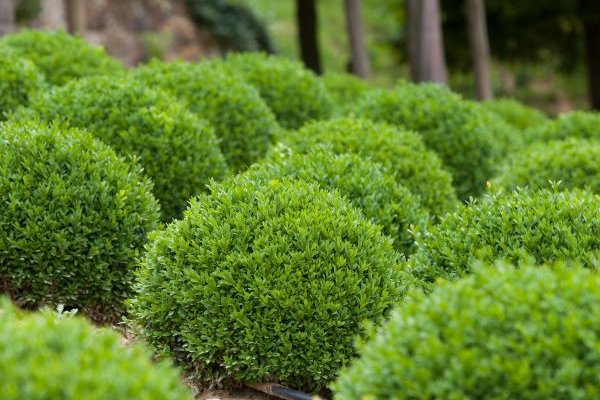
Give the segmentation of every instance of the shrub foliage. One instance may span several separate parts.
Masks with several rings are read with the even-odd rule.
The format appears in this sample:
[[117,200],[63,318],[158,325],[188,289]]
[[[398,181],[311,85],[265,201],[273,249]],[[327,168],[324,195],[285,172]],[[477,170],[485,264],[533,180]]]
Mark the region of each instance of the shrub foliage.
[[560,140],[572,137],[576,138],[593,139],[597,140],[600,139],[600,114],[592,112],[576,111],[568,113],[562,114],[556,119],[551,120],[544,124],[527,130],[525,134],[526,139],[530,142],[539,141]]
[[322,388],[336,376],[338,369],[354,355],[353,337],[361,332],[361,320],[380,321],[404,291],[404,276],[397,267],[398,255],[393,249],[392,242],[337,193],[323,191],[313,184],[285,179],[258,183],[242,175],[225,183],[212,185],[212,194],[199,197],[192,202],[183,219],[173,223],[155,236],[147,251],[138,274],[137,295],[131,303],[131,316],[141,326],[148,341],[187,365],[201,382],[251,382],[269,380],[308,390]]
[[42,75],[34,65],[28,60],[20,57],[14,52],[7,47],[0,47],[0,121],[4,120],[8,114],[21,105],[26,105],[32,96],[44,86],[44,80]]
[[531,107],[529,107],[513,99],[502,98],[483,102],[484,107],[498,115],[515,128],[522,131],[545,123],[550,120],[544,113]]
[[597,274],[578,268],[536,268],[523,266],[519,269],[501,265],[492,268],[482,268],[470,277],[451,283],[443,283],[427,297],[415,292],[405,304],[392,313],[390,320],[360,350],[361,355],[335,384],[336,399],[532,399],[593,399],[600,394],[600,295],[598,291],[600,280]]
[[96,320],[111,319],[122,310],[122,301],[130,294],[133,264],[145,242],[147,233],[157,228],[159,215],[158,205],[151,193],[151,185],[140,176],[140,171],[133,163],[117,157],[109,147],[80,132],[33,124],[0,123],[0,198],[4,206],[0,208],[0,289],[11,296],[18,304],[27,307],[36,307],[42,304],[54,305],[60,303],[77,308]]

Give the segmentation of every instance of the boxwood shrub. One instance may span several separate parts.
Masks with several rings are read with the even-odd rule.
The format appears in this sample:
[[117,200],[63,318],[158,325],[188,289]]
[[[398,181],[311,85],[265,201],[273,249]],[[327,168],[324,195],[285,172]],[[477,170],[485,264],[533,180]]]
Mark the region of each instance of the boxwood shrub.
[[130,304],[132,320],[140,326],[147,340],[161,352],[165,351],[187,367],[198,382],[230,384],[236,382],[278,381],[290,386],[306,390],[318,390],[335,378],[338,369],[354,356],[353,338],[361,333],[362,320],[381,321],[389,308],[404,294],[405,274],[397,266],[399,255],[394,251],[391,240],[337,193],[324,191],[313,184],[285,179],[260,182],[241,175],[224,183],[211,185],[212,193],[193,200],[183,219],[176,221],[153,237],[137,274],[137,294]]
[[437,84],[416,84],[400,82],[393,90],[370,91],[357,105],[357,114],[378,121],[383,121],[413,130],[421,134],[426,145],[437,153],[453,176],[453,182],[459,198],[465,200],[472,196],[477,196],[485,190],[487,180],[494,175],[497,163],[513,148],[518,148],[522,141],[521,135],[501,118],[474,102],[464,100],[460,96]]
[[383,165],[396,178],[397,182],[406,187],[421,199],[423,206],[427,208],[432,216],[440,216],[454,209],[458,203],[455,192],[452,186],[450,174],[445,170],[436,154],[426,148],[418,134],[396,128],[386,124],[375,123],[365,119],[348,117],[310,123],[295,133],[290,133],[281,140],[297,152],[311,153],[316,145],[328,143],[336,153],[354,153]]
[[56,314],[48,310],[35,314],[21,315],[6,301],[0,301],[0,392],[3,400],[77,400],[81,399],[96,400],[142,400],[146,399],[191,400],[191,395],[182,383],[176,370],[167,363],[154,364],[148,351],[137,345],[123,346],[118,334],[107,329],[96,329],[83,319],[63,314]]
[[390,320],[360,348],[361,357],[342,373],[335,386],[335,400],[365,399],[594,399],[600,395],[600,276],[584,269],[555,266],[551,268],[523,266],[519,270],[503,264],[492,268],[480,268],[470,277],[451,283],[442,283],[427,297],[419,293],[413,293],[405,303],[392,313]]
[[506,98],[501,98],[488,101],[482,103],[484,107],[498,115],[515,128],[522,131],[537,126],[541,125],[549,121],[549,118],[543,113],[535,108],[529,107],[515,100]]
[[600,197],[585,191],[559,191],[552,189],[535,190],[517,190],[508,194],[491,194],[483,201],[474,203],[449,216],[440,224],[431,228],[428,233],[418,240],[418,250],[410,261],[415,276],[428,291],[436,278],[453,279],[460,277],[469,271],[471,263],[476,259],[490,260],[502,258],[516,263],[525,258],[533,257],[536,263],[548,263],[558,260],[574,260],[587,267],[596,266],[596,253],[600,246],[600,219],[597,211],[600,207]]
[[0,85],[0,121],[5,120],[7,115],[19,106],[27,104],[32,96],[38,91],[44,87],[44,81],[43,76],[33,64],[29,60],[19,57],[16,53],[5,46],[0,46]]
[[372,89],[371,85],[366,81],[354,75],[348,73],[334,72],[329,72],[320,77],[325,86],[334,106],[334,115],[343,116],[350,113],[355,107],[356,103],[368,90]]
[[229,166],[236,171],[241,171],[264,155],[269,147],[273,136],[277,133],[279,127],[272,112],[264,102],[257,91],[238,76],[222,68],[218,62],[205,62],[195,65],[182,62],[166,63],[154,61],[148,65],[140,67],[133,72],[133,76],[141,81],[144,85],[165,90],[184,102],[194,113],[213,124],[216,134],[219,139],[222,152]]
[[159,207],[151,192],[151,184],[142,178],[140,171],[134,164],[116,156],[111,148],[93,139],[90,135],[74,130],[31,123],[23,124],[5,122],[0,125],[0,198],[3,205],[0,209],[0,290],[10,295],[18,305],[30,308],[45,304],[54,305],[59,303],[77,308],[95,320],[113,320],[123,307],[122,302],[130,293],[133,265],[147,239],[148,232],[158,227]]
[[164,221],[179,216],[187,204],[187,200],[194,195],[206,191],[209,179],[221,179],[227,174],[227,167],[211,125],[207,122],[198,118],[174,99],[164,93],[147,88],[139,81],[106,77],[92,77],[70,83],[34,100],[30,106],[42,119],[48,121],[67,122],[72,126],[89,130],[92,134],[111,146],[122,156],[137,155],[145,173],[154,181],[154,193],[160,202]]
[[288,129],[297,129],[310,120],[329,118],[333,109],[333,105],[322,82],[310,71],[306,69],[299,62],[281,57],[268,55],[261,53],[239,53],[228,56],[225,64],[239,74],[248,82],[258,89],[262,98],[273,111],[282,127]]
[[382,165],[361,157],[355,154],[336,154],[327,146],[316,146],[310,154],[297,153],[288,148],[281,146],[274,151],[269,159],[252,167],[248,172],[250,179],[268,181],[272,179],[291,178],[318,184],[322,188],[328,190],[336,190],[364,213],[369,220],[383,228],[383,232],[393,239],[397,249],[405,255],[411,254],[414,248],[414,231],[420,231],[428,224],[429,218],[427,211],[422,208],[419,198],[411,193],[407,188],[397,183],[394,177],[388,173]]
[[551,186],[551,182],[558,182],[560,188],[575,188],[588,189],[595,193],[600,194],[600,149],[600,141],[572,138],[571,139],[552,141],[548,143],[537,143],[525,148],[521,151],[513,154],[501,169],[499,175],[493,182],[499,187],[511,190],[519,186],[527,186],[531,188],[539,188]]
[[558,118],[551,120],[544,124],[530,129],[526,131],[525,136],[529,142],[540,141],[559,140],[571,137],[593,139],[597,140],[600,139],[600,114],[593,112],[575,111],[569,113],[561,114]]
[[108,56],[102,48],[91,46],[82,39],[59,30],[51,32],[30,30],[25,29],[4,37],[0,41],[0,46],[7,46],[14,50],[17,54],[32,61],[44,75],[48,83],[52,85],[62,85],[71,80],[87,76],[100,75],[112,75],[124,73],[124,67],[116,60]]

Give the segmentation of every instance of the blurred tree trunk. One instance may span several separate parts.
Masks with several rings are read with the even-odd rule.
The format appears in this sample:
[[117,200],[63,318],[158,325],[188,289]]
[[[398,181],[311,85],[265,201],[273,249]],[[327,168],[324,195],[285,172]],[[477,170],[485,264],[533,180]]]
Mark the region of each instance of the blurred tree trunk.
[[361,0],[345,0],[345,10],[347,27],[351,51],[351,69],[353,73],[365,79],[368,79],[370,75],[370,71],[368,55],[365,43],[365,35],[362,17]]
[[582,17],[585,33],[585,44],[588,74],[588,84],[591,109],[600,110],[600,2],[597,0],[581,0],[581,19]]
[[447,71],[444,53],[443,37],[442,33],[439,0],[405,0],[408,29],[408,39],[409,57],[412,80],[416,82],[427,81],[437,82],[443,84],[447,84]]
[[486,16],[484,0],[466,0],[466,8],[468,27],[468,32],[472,58],[475,81],[476,95],[479,100],[487,100],[492,99],[493,95],[490,74],[490,55],[489,42],[486,21]]
[[8,34],[15,31],[15,16],[16,0],[0,0],[0,36]]
[[301,57],[306,67],[318,74],[322,73],[321,61],[319,52],[317,19],[316,0],[296,0],[297,14],[297,20]]
[[68,31],[73,34],[78,34],[83,35],[85,32],[87,27],[86,14],[85,0],[65,0],[65,4],[67,21]]

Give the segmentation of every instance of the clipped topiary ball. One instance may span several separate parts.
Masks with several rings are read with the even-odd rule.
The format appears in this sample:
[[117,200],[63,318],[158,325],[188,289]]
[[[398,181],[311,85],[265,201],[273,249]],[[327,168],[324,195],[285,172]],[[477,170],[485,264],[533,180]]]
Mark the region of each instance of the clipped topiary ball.
[[342,375],[334,386],[337,400],[364,399],[521,399],[597,399],[600,390],[600,277],[595,273],[578,268],[513,267],[498,265],[493,268],[482,268],[471,276],[453,283],[442,283],[427,297],[416,292],[397,310],[393,312],[391,318],[367,343],[360,346],[360,357]]
[[389,309],[403,295],[406,275],[397,266],[399,255],[393,250],[392,241],[337,193],[324,191],[303,181],[272,180],[267,183],[253,181],[242,175],[225,183],[212,185],[212,194],[201,196],[192,201],[182,220],[176,221],[154,236],[138,272],[137,295],[130,305],[131,316],[141,327],[147,340],[185,365],[200,383],[215,383],[274,381],[305,390],[318,390],[334,379],[339,368],[354,356],[353,338],[361,333],[361,322],[365,320],[381,321]]
[[113,75],[123,73],[124,69],[120,63],[107,55],[102,48],[92,46],[79,37],[69,35],[63,31],[56,31],[55,32],[27,30],[26,29],[4,37],[0,41],[0,45],[8,46],[19,55],[32,61],[45,76],[47,82],[52,85],[63,85],[69,81],[88,76],[99,75]]
[[260,95],[275,114],[280,125],[286,129],[297,129],[309,121],[319,119],[326,119],[332,114],[333,105],[323,84],[312,71],[307,70],[299,62],[284,58],[260,53],[239,53],[229,55],[224,64],[238,73],[248,82],[258,89]]
[[172,98],[159,91],[152,90],[137,81],[107,77],[93,77],[70,83],[34,100],[30,108],[45,121],[67,122],[71,126],[85,129],[112,146],[120,155],[136,155],[146,174],[154,181],[154,193],[160,202],[164,221],[168,221],[179,216],[186,207],[188,199],[194,195],[207,191],[207,185],[210,179],[221,180],[227,173],[227,165],[220,151],[212,126],[198,118]]
[[366,92],[372,89],[372,86],[366,81],[352,74],[336,72],[329,72],[320,77],[325,86],[334,106],[334,113],[339,116],[343,116],[350,113],[355,107],[357,100],[361,98]]
[[4,120],[8,114],[21,105],[26,105],[34,94],[44,86],[44,80],[42,75],[33,64],[29,60],[19,57],[16,53],[6,46],[0,46],[0,121]]
[[519,190],[505,195],[489,195],[483,202],[475,202],[457,212],[446,217],[442,223],[434,227],[419,241],[418,250],[410,261],[416,277],[426,290],[430,289],[436,278],[455,279],[469,272],[470,266],[475,259],[491,260],[502,258],[516,263],[525,258],[532,257],[536,263],[548,263],[558,260],[574,260],[587,267],[595,266],[596,252],[600,247],[600,197],[585,191],[561,192],[546,189],[538,191]]
[[336,190],[364,213],[371,222],[381,226],[384,233],[394,239],[395,247],[406,256],[414,251],[414,231],[422,231],[429,222],[428,213],[422,208],[419,198],[411,193],[407,188],[397,183],[394,177],[387,172],[383,166],[354,154],[335,154],[330,148],[323,146],[315,146],[311,154],[297,153],[288,148],[279,147],[266,162],[253,166],[247,173],[249,179],[267,181],[274,179],[291,178],[317,184],[322,188],[328,190]]
[[472,196],[476,196],[485,190],[487,180],[493,176],[497,164],[510,149],[518,148],[522,141],[520,134],[500,118],[477,103],[464,100],[457,94],[438,84],[415,84],[402,82],[392,90],[386,91],[382,90],[369,92],[357,106],[357,114],[376,121],[383,121],[418,132],[427,146],[438,153],[444,164],[452,174],[455,188],[460,199],[465,200]]
[[341,118],[328,121],[321,121],[308,124],[296,133],[291,133],[282,140],[296,152],[311,153],[318,144],[328,144],[337,154],[352,153],[369,158],[373,161],[381,164],[396,178],[397,182],[406,187],[421,199],[423,206],[428,209],[432,216],[441,216],[455,208],[458,204],[449,173],[442,166],[436,154],[426,149],[419,135],[409,131],[398,129],[386,124],[374,123],[366,119],[350,118]]
[[270,146],[271,140],[279,128],[274,116],[257,91],[236,75],[226,71],[216,62],[205,62],[195,65],[182,62],[166,63],[154,61],[148,65],[138,68],[133,72],[133,76],[147,86],[164,89],[185,103],[194,113],[213,124],[224,156],[231,168],[236,171],[241,171],[262,157]]
[[571,138],[563,141],[554,141],[547,143],[536,143],[512,155],[501,169],[498,177],[494,180],[494,184],[511,191],[519,186],[527,186],[531,188],[541,188],[551,186],[551,182],[559,182],[559,187],[570,189],[575,188],[588,189],[596,194],[600,194],[600,149],[600,141]]
[[482,103],[483,106],[501,117],[512,126],[517,129],[523,131],[527,129],[541,125],[549,121],[549,118],[543,113],[535,108],[529,107],[515,100],[506,98],[497,99],[486,101]]
[[600,113],[579,111],[576,111],[560,115],[557,119],[551,120],[544,124],[530,129],[526,131],[525,136],[528,142],[558,140],[565,139],[570,137],[600,140]]
[[96,321],[113,320],[123,309],[122,301],[130,294],[133,265],[147,239],[148,232],[158,228],[159,214],[158,204],[152,195],[150,183],[142,178],[139,168],[119,157],[107,146],[76,130],[32,124],[5,123],[0,125],[0,199],[3,205],[0,209],[0,290],[8,294],[21,306],[32,308],[45,304],[54,305],[61,303],[79,309]]
[[176,400],[193,399],[176,372],[169,363],[154,364],[148,351],[137,345],[122,346],[119,334],[107,329],[96,329],[81,318],[75,318],[65,314],[57,315],[47,309],[37,314],[21,315],[6,301],[0,301],[0,387],[3,400],[80,400],[138,400],[153,399]]

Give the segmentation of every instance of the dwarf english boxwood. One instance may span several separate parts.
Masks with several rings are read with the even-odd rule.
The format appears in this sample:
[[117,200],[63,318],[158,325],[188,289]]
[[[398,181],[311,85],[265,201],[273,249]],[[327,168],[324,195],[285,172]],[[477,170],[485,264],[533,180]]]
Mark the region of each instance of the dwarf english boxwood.
[[396,179],[401,184],[420,197],[423,206],[427,208],[432,216],[440,216],[455,208],[458,202],[451,181],[450,175],[442,166],[436,154],[426,149],[419,135],[412,132],[395,128],[390,125],[372,122],[365,119],[349,117],[309,123],[296,133],[290,133],[281,139],[293,150],[304,153],[310,153],[317,144],[328,144],[337,153],[354,153],[383,165]]
[[567,189],[574,188],[588,189],[595,193],[600,194],[600,149],[600,141],[572,138],[564,140],[557,140],[546,143],[536,143],[510,156],[501,169],[499,175],[493,182],[498,187],[511,190],[519,186],[526,186],[532,188],[550,187],[554,182],[558,183],[558,187]]
[[306,69],[299,62],[281,57],[257,53],[239,53],[230,55],[226,59],[225,65],[241,75],[244,79],[258,89],[262,98],[273,111],[282,127],[288,129],[297,129],[307,122],[316,119],[323,119],[329,117],[332,111],[333,105],[322,82],[310,71]]
[[111,75],[122,74],[124,70],[123,66],[116,60],[108,56],[102,48],[91,46],[80,37],[72,36],[65,32],[59,30],[54,32],[22,29],[17,33],[5,36],[0,41],[0,46],[8,46],[17,54],[32,61],[44,75],[48,83],[52,85],[62,85],[69,81],[87,76],[100,75]]
[[549,121],[542,125],[528,129],[525,133],[526,140],[530,142],[538,141],[561,140],[569,137],[600,140],[600,114],[593,112],[576,111],[568,113],[562,114],[557,118]]
[[85,129],[111,146],[122,156],[136,155],[146,174],[152,178],[154,185],[154,192],[161,205],[163,219],[167,221],[179,216],[190,197],[207,190],[206,185],[210,179],[221,179],[227,174],[227,165],[220,151],[212,126],[207,122],[199,119],[174,99],[164,93],[147,88],[138,81],[108,77],[92,77],[69,83],[35,99],[29,107],[45,121],[65,122],[72,126]]
[[96,321],[114,320],[123,309],[122,301],[130,294],[134,263],[147,239],[148,232],[158,227],[159,215],[158,205],[151,193],[151,184],[142,177],[139,169],[134,163],[117,157],[112,149],[80,131],[31,123],[0,123],[0,200],[3,205],[0,209],[0,290],[11,296],[18,305],[30,308],[45,304],[54,305],[61,303],[70,308],[77,308]]
[[28,60],[19,56],[7,46],[0,46],[0,121],[5,119],[7,114],[21,105],[26,105],[31,97],[38,91],[42,89],[44,85],[43,75],[39,72],[35,65]]
[[147,86],[163,89],[176,97],[200,117],[209,121],[215,128],[215,132],[220,141],[221,150],[229,166],[235,171],[241,171],[262,157],[269,147],[272,138],[280,128],[272,112],[261,98],[257,90],[242,80],[239,76],[224,69],[218,61],[206,61],[196,65],[182,62],[166,63],[155,61],[148,65],[140,67],[133,71],[133,76]]
[[331,99],[334,106],[334,114],[341,116],[348,114],[354,108],[355,104],[366,92],[372,88],[368,82],[354,75],[348,73],[334,72],[328,72],[319,78],[324,84]]
[[316,185],[297,180],[253,181],[244,174],[223,183],[211,185],[211,194],[200,196],[192,201],[182,220],[176,221],[154,236],[137,274],[136,295],[130,304],[132,320],[141,328],[146,339],[158,349],[171,355],[186,367],[200,383],[276,381],[305,390],[322,388],[335,378],[339,368],[354,356],[353,338],[361,333],[361,322],[365,320],[380,321],[404,293],[405,274],[397,265],[399,256],[392,247],[392,241],[338,193],[322,191]]
[[482,105],[489,110],[502,117],[507,122],[514,127],[522,131],[526,129],[541,125],[547,122],[549,119],[545,114],[535,108],[529,107],[515,100],[506,98],[501,98],[483,102]]
[[471,196],[477,196],[485,190],[487,180],[493,176],[498,162],[511,150],[518,147],[522,141],[521,134],[499,117],[475,102],[464,100],[460,96],[437,84],[416,84],[400,82],[393,90],[369,91],[356,107],[358,114],[377,121],[383,121],[418,132],[427,146],[438,154],[453,177],[453,183],[460,199],[466,200]]
[[48,310],[33,314],[21,314],[7,301],[0,299],[0,384],[0,392],[3,400],[81,400],[140,400],[153,399],[176,400],[192,400],[191,396],[174,369],[166,362],[154,364],[148,351],[138,345],[123,345],[118,334],[107,329],[96,329],[83,319],[66,314],[56,314]]
[[600,395],[600,279],[597,273],[579,268],[522,266],[518,269],[504,265],[481,267],[471,276],[453,283],[442,283],[428,297],[416,292],[393,313],[389,321],[364,344],[360,346],[360,357],[342,375],[334,386],[336,400],[365,399],[525,399],[593,399]]
[[383,228],[383,232],[393,239],[397,249],[405,255],[411,254],[414,247],[414,231],[422,230],[430,220],[427,211],[422,208],[419,198],[413,194],[405,187],[397,183],[392,175],[381,165],[354,154],[335,154],[328,146],[315,146],[310,154],[298,153],[282,145],[276,149],[267,160],[252,167],[247,173],[250,179],[268,181],[272,179],[291,178],[317,183],[323,189],[336,190],[360,209],[369,220]]
[[519,190],[506,194],[491,194],[480,202],[475,202],[457,212],[446,217],[442,223],[434,227],[418,241],[418,250],[410,261],[415,275],[427,290],[436,278],[455,279],[468,272],[474,259],[492,260],[500,257],[515,262],[531,257],[538,263],[546,263],[558,260],[575,260],[588,267],[596,266],[596,254],[600,246],[600,197],[585,191],[560,192],[554,189],[538,190]]

